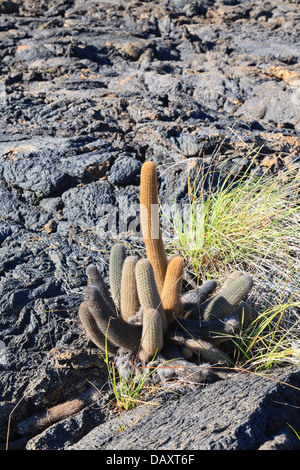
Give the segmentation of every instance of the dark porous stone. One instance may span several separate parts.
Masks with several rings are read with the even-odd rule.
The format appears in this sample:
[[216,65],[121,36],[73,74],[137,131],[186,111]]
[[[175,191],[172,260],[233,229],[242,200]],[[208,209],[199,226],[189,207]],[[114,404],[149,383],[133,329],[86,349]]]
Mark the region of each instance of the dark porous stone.
[[115,195],[112,186],[106,181],[100,181],[98,182],[93,182],[85,186],[70,189],[62,194],[62,200],[64,204],[63,215],[66,218],[70,221],[87,228],[96,228],[103,231],[110,226],[110,221],[113,215],[113,211],[115,206]]
[[[96,173],[95,179],[103,176],[111,163],[113,158],[109,145],[102,141],[94,142],[91,147],[86,146],[86,151],[83,143],[74,139],[41,138],[25,139],[16,145],[11,146],[6,143],[2,143],[0,173],[5,182],[9,185],[33,192],[36,197],[48,197],[51,195],[61,193],[87,177],[91,180],[91,176],[92,172]],[[100,171],[101,166],[102,167],[102,175]]]
[[121,154],[116,160],[112,166],[108,179],[112,184],[117,185],[128,185],[140,182],[139,181],[138,176],[140,172],[141,166],[141,162],[137,160],[132,156],[127,154]]

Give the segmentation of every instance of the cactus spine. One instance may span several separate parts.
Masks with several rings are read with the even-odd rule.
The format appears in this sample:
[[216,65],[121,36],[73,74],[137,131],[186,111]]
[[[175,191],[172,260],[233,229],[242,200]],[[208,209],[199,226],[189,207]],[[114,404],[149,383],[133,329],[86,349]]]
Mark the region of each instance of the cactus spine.
[[167,332],[168,324],[167,319],[164,311],[162,305],[161,300],[154,277],[154,273],[152,265],[148,259],[140,259],[136,265],[136,275],[137,289],[140,303],[142,308],[144,312],[150,309],[158,310],[161,316],[162,321],[163,333]]
[[143,324],[141,346],[141,350],[139,354],[140,359],[146,361],[152,359],[155,354],[160,351],[163,347],[163,343],[162,322],[160,313],[156,310],[150,309],[143,312]]
[[168,324],[172,323],[181,311],[181,306],[180,301],[181,297],[182,285],[184,266],[182,258],[179,256],[175,256],[169,261],[166,273],[165,280],[161,296],[162,301],[162,305],[167,318]]
[[136,314],[140,306],[136,284],[135,271],[136,264],[139,259],[135,256],[128,256],[125,260],[123,266],[122,272],[121,289],[121,315],[124,320],[127,321],[134,315]]
[[121,286],[122,270],[123,266],[126,256],[126,250],[125,245],[117,244],[112,247],[110,255],[110,262],[109,275],[111,292],[112,298],[119,312],[121,308]]
[[160,295],[162,291],[166,272],[168,264],[167,258],[162,238],[159,216],[158,190],[157,183],[157,175],[155,165],[151,162],[145,162],[142,167],[140,182],[140,212],[141,228],[146,248],[147,256],[153,267],[157,288]]

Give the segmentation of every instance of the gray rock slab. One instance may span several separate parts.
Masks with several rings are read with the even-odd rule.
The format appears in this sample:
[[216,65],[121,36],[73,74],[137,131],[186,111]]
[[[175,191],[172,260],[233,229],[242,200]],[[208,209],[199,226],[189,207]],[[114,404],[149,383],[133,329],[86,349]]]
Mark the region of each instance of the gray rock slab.
[[277,433],[289,423],[290,425],[299,418],[300,411],[299,407],[300,399],[300,370],[278,369],[271,374],[258,375],[249,373],[241,373],[235,374],[228,380],[220,381],[183,396],[179,399],[158,406],[146,405],[122,416],[124,431],[118,432],[120,425],[119,418],[107,422],[95,428],[83,438],[68,448],[74,450],[209,450],[254,450],[258,449],[269,440],[273,434]]
[[91,145],[84,146],[80,141],[78,142],[74,139],[68,139],[48,137],[36,137],[29,139],[25,139],[17,144],[9,142],[2,142],[0,145],[0,176],[9,185],[31,191],[37,196],[42,197],[48,196],[55,192],[64,190],[69,186],[73,185],[72,180],[80,181],[85,178],[88,178],[92,171],[98,170],[96,177],[97,179],[101,174],[99,168],[104,167],[103,174],[105,170],[112,162],[113,158],[112,149],[103,141],[99,140]]

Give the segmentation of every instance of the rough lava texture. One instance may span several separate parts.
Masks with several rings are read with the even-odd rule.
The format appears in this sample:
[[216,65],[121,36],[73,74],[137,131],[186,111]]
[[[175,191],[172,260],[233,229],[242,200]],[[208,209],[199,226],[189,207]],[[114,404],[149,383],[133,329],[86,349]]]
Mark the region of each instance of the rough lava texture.
[[[141,253],[144,245],[131,236],[137,230],[140,166],[146,160],[153,161],[158,168],[161,203],[173,201],[175,193],[181,202],[187,198],[187,175],[197,175],[199,161],[208,165],[218,156],[218,172],[242,163],[242,156],[256,150],[251,171],[261,174],[265,171],[278,173],[299,163],[300,97],[300,15],[298,1],[287,1],[169,0],[155,1],[7,0],[0,3],[0,344],[0,443],[5,447],[10,420],[9,439],[11,448],[67,448],[84,438],[93,428],[111,418],[106,406],[89,405],[73,417],[55,424],[36,436],[21,436],[17,425],[30,416],[82,394],[91,384],[100,389],[107,381],[106,369],[98,352],[83,334],[77,316],[86,279],[85,267],[95,262],[107,282],[108,256],[116,237]],[[176,414],[178,431],[167,444],[161,427],[160,441],[135,444],[135,426],[109,442],[99,435],[97,442],[103,448],[120,448],[126,446],[192,447],[245,449],[293,447],[295,443],[286,422],[299,430],[299,405],[290,388],[244,375],[219,381],[201,389],[201,401],[197,402],[199,391],[162,402],[156,416],[138,421],[141,430],[155,428],[166,419],[172,424],[172,411],[198,403],[200,424],[194,444],[190,434],[180,437],[180,429],[186,426]],[[211,425],[205,413],[211,413],[211,395],[216,392],[215,406],[222,408],[221,395],[230,405],[236,386],[241,400],[251,403],[255,391],[260,394],[253,411],[241,412],[228,426],[242,431],[242,437],[225,437],[226,431],[213,432],[223,426],[215,413]],[[293,411],[286,419],[274,417],[287,389],[285,412]],[[288,372],[284,379],[299,382],[299,371]]]

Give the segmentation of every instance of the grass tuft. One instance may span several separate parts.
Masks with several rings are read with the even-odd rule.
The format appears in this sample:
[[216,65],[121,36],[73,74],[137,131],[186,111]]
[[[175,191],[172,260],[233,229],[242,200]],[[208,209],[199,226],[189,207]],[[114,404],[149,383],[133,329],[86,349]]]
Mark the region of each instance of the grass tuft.
[[[300,279],[299,275],[300,243],[300,215],[299,211],[300,177],[299,167],[272,175],[265,173],[259,177],[253,171],[252,164],[257,155],[246,155],[245,162],[250,162],[246,168],[239,161],[239,167],[243,168],[243,173],[234,168],[214,186],[207,187],[207,171],[200,165],[197,177],[188,181],[189,193],[189,203],[184,213],[175,202],[171,221],[172,228],[168,243],[174,251],[180,253],[197,283],[214,277],[221,285],[227,274],[235,270],[246,272],[254,278],[254,286],[250,298],[255,315],[255,319],[240,338],[231,338],[236,347],[235,365],[257,370],[266,370],[276,365],[288,362],[300,364],[300,346],[299,333],[300,311]],[[216,173],[216,168],[211,167],[211,174]]]
[[265,174],[259,177],[251,173],[251,163],[242,175],[237,174],[233,168],[216,188],[210,187],[208,191],[204,191],[206,174],[201,175],[201,167],[197,177],[194,182],[189,182],[189,202],[188,209],[183,215],[176,205],[172,222],[173,228],[173,244],[183,255],[186,261],[193,269],[194,273],[202,278],[215,277],[220,278],[235,266],[245,267],[252,272],[265,270],[277,273],[285,273],[287,268],[294,279],[299,278],[296,265],[293,265],[293,260],[299,259],[300,249],[299,227],[300,223],[299,203],[300,187],[300,174],[286,170],[281,176]]

